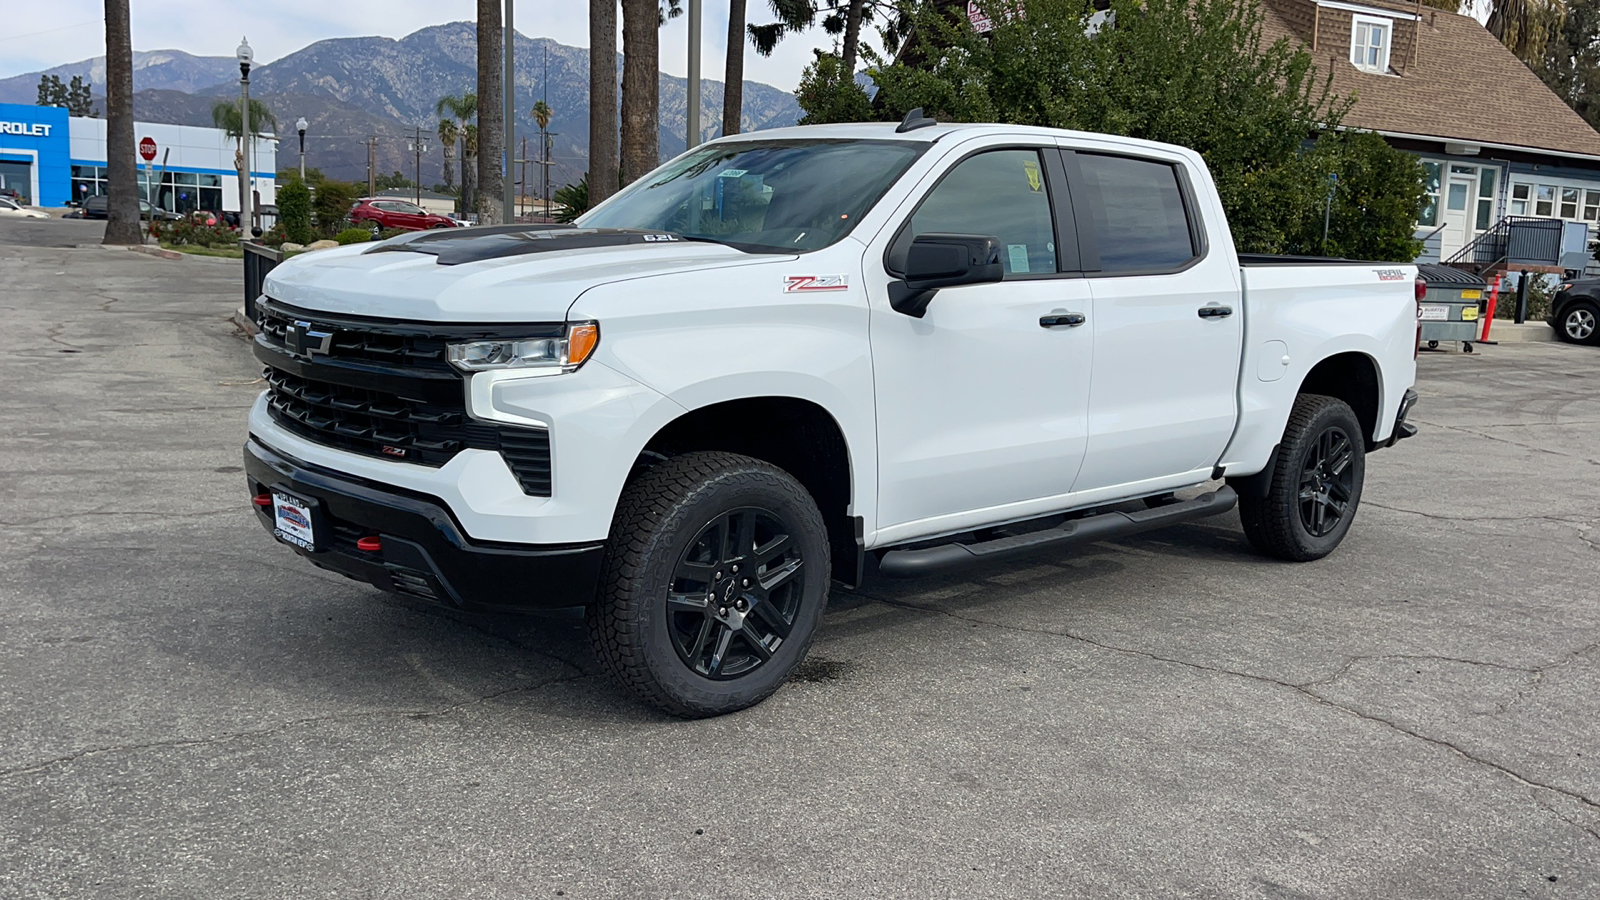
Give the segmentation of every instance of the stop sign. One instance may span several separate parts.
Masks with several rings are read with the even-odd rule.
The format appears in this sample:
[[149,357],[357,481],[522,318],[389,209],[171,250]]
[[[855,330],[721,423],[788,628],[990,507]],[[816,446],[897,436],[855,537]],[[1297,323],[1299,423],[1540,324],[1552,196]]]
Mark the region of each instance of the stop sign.
[[152,138],[147,136],[141,139],[139,146],[139,153],[142,159],[147,162],[151,161],[155,158],[157,150],[156,143]]

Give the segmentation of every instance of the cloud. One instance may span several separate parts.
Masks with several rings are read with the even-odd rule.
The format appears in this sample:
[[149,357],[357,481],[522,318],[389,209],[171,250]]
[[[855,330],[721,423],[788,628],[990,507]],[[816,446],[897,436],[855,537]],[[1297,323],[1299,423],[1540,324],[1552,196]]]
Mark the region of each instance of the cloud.
[[[137,50],[178,49],[195,55],[232,56],[240,35],[248,37],[258,63],[270,62],[322,39],[379,35],[397,39],[429,25],[474,18],[476,4],[462,0],[351,0],[337,4],[319,0],[263,0],[225,3],[176,0],[142,0],[131,5],[132,43]],[[103,4],[97,0],[54,0],[50,3],[10,4],[0,36],[0,77],[8,77],[104,54]],[[526,0],[515,7],[515,27],[523,36],[552,38],[567,45],[588,46],[587,4]],[[793,91],[815,47],[831,47],[833,39],[818,28],[783,42],[771,58],[762,58],[746,47],[745,78]],[[728,0],[705,0],[702,51],[703,76],[720,80],[725,62]],[[661,31],[661,68],[679,77],[687,73],[687,14],[669,22]],[[750,21],[760,24],[772,18],[766,3],[748,3]]]

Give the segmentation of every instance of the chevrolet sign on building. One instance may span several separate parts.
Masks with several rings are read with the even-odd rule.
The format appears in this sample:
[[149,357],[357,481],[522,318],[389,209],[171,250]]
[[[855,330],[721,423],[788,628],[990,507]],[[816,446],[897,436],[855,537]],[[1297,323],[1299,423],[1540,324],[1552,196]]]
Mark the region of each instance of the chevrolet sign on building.
[[[27,204],[45,207],[62,207],[108,191],[105,120],[70,116],[65,108],[0,104],[0,189],[15,191]],[[198,209],[236,211],[240,209],[239,178],[234,166],[237,143],[221,129],[135,122],[135,143],[148,138],[160,149],[153,163],[146,163],[135,155],[141,198],[170,211],[184,213]],[[256,137],[252,186],[261,205],[275,203],[276,138]]]

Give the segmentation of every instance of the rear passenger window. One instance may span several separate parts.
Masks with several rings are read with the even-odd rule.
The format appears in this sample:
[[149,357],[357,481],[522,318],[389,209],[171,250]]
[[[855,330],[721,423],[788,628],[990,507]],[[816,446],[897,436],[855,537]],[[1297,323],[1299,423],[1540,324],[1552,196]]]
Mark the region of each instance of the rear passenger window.
[[1057,259],[1053,218],[1040,154],[1033,150],[997,150],[980,153],[961,162],[942,179],[913,215],[909,234],[946,233],[987,235],[999,238],[1007,277],[1057,273]]
[[1175,167],[1167,163],[1079,152],[1077,158],[1089,207],[1093,209],[1099,249],[1100,269],[1104,273],[1164,271],[1176,269],[1193,259],[1197,252]]

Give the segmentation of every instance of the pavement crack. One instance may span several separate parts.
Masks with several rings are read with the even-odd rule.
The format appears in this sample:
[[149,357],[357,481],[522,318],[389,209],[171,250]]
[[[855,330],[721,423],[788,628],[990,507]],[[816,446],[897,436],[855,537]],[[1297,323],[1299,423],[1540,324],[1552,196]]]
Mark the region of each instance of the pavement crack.
[[123,744],[92,747],[57,757],[0,771],[0,779],[40,773],[53,767],[100,755],[136,752],[151,749],[172,749],[216,745],[238,740],[273,736],[295,728],[332,722],[401,717],[409,719],[424,719],[445,716],[469,707],[481,705],[513,694],[537,691],[551,686],[599,676],[589,672],[541,680],[536,683],[510,687],[458,703],[431,709],[400,709],[354,713],[344,713],[290,720],[267,728],[222,733],[200,738],[183,738],[134,744]]
[[1536,515],[1518,516],[1462,516],[1441,514],[1383,504],[1364,497],[1361,501],[1363,505],[1400,513],[1415,515],[1434,520],[1452,522],[1505,522],[1548,521],[1566,524],[1588,525],[1590,521],[1583,517],[1571,516]]
[[1547,448],[1528,444],[1458,426],[1454,426],[1438,422],[1419,420],[1418,421],[1428,426],[1456,432],[1514,446],[1529,451],[1553,455],[1586,463],[1591,465],[1600,466],[1600,461],[1570,454]]
[[[148,510],[108,510],[104,505],[88,511],[60,514],[20,521],[12,521],[0,520],[0,526],[11,527],[27,527],[50,521],[83,517],[143,515],[148,514]],[[232,506],[223,509],[185,513],[162,513],[162,517],[168,519],[198,518],[223,514],[240,512],[240,507]]]
[[[1449,741],[1424,734],[1393,720],[1340,703],[1315,692],[1311,688],[1316,682],[1298,684],[1269,676],[1220,667],[1110,644],[1067,631],[1025,627],[995,622],[940,609],[918,606],[860,594],[864,599],[904,610],[940,615],[961,621],[1011,631],[1066,638],[1114,653],[1177,665],[1200,671],[1245,679],[1290,690],[1316,703],[1448,751],[1467,761],[1495,771],[1523,786],[1545,790],[1567,797],[1599,811],[1600,802],[1576,791],[1532,779],[1505,765],[1477,755]],[[1536,673],[1564,664],[1600,646],[1599,641],[1546,666],[1531,670]],[[1341,671],[1347,671],[1353,661],[1346,663]],[[1494,666],[1489,663],[1473,663]]]

